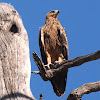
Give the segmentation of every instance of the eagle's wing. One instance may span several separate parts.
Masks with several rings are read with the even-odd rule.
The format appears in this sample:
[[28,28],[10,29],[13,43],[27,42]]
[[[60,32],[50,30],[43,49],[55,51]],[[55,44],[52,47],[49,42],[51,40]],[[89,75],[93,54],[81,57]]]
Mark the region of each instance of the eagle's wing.
[[41,27],[39,35],[39,45],[41,54],[42,60],[45,66],[46,64],[47,66],[47,56],[45,52],[44,45],[44,35]]
[[68,46],[67,36],[64,28],[62,26],[61,28],[59,27],[57,28],[58,32],[58,41],[60,42],[63,56],[64,56],[64,59],[68,60],[69,53]]

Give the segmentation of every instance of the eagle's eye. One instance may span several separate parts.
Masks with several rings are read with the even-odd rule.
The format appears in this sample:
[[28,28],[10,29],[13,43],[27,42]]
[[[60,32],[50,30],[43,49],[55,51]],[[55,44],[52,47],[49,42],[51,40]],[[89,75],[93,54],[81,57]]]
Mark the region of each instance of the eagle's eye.
[[51,13],[55,13],[55,11],[51,11]]

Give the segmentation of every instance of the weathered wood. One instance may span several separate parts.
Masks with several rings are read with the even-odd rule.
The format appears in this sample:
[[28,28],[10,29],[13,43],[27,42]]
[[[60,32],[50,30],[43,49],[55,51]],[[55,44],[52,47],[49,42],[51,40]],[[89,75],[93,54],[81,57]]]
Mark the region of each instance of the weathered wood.
[[88,94],[92,92],[95,92],[100,91],[100,81],[92,83],[89,83],[85,84],[71,92],[68,97],[67,100],[81,100],[81,99],[84,94]]
[[40,74],[43,80],[45,81],[49,80],[46,78],[46,69],[44,65],[41,61],[37,54],[35,52],[31,53],[33,54],[33,57],[36,64],[40,72],[33,72],[31,73]]
[[41,71],[36,74],[40,74],[40,75],[44,81],[50,80],[50,79],[56,75],[58,74],[56,73],[62,73],[63,71],[68,69],[69,68],[81,65],[86,62],[88,62],[94,60],[100,59],[100,50],[99,51],[83,56],[82,56],[69,60],[64,60],[62,63],[58,64],[60,63],[54,64],[53,64],[50,66],[48,66],[52,69],[48,69],[46,70],[45,66],[41,61],[37,54],[34,52],[33,54],[34,60],[37,65],[39,70]]
[[30,80],[31,68],[30,64],[29,51],[28,38],[27,33],[23,25],[21,18],[17,12],[14,8],[14,7],[8,4],[2,3],[0,3],[0,100],[33,100],[35,99],[32,94],[30,88]]

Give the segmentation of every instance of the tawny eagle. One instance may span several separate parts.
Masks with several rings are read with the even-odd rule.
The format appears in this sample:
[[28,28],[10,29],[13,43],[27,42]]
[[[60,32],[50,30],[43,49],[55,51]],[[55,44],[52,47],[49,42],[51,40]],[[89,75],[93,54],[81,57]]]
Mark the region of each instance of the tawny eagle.
[[[48,13],[47,13],[46,17],[46,21],[44,26],[40,28],[39,39],[39,45],[42,58],[43,63],[45,64],[43,65],[48,65],[52,63],[53,65],[56,61],[57,62],[61,63],[64,59],[68,60],[68,45],[67,38],[65,30],[57,19],[58,17],[59,11],[57,10],[53,10]],[[65,93],[66,82],[67,78],[67,72],[68,70],[65,71],[57,75],[50,80],[53,87],[54,91],[58,97],[59,97]]]

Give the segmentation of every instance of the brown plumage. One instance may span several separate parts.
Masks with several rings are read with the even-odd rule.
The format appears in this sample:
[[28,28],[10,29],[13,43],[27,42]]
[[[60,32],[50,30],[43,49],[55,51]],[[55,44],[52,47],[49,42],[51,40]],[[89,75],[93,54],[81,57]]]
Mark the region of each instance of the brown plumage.
[[[54,11],[50,11],[46,16],[46,22],[44,26],[40,28],[39,40],[39,44],[42,58],[44,64],[47,65],[52,64],[50,63],[55,63],[57,60],[59,63],[63,61],[63,59],[69,60],[68,59],[68,45],[67,38],[65,30],[57,19],[59,11],[57,10],[52,10]],[[50,80],[53,87],[54,91],[56,94],[56,95],[60,97],[60,96],[64,94],[66,85],[67,73],[67,71],[65,71],[62,73],[57,75]]]

